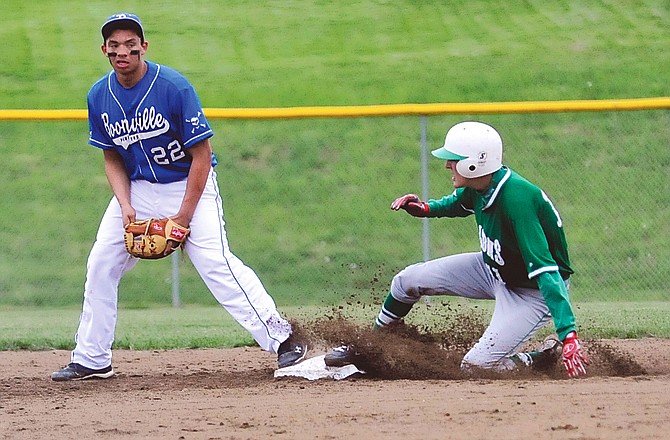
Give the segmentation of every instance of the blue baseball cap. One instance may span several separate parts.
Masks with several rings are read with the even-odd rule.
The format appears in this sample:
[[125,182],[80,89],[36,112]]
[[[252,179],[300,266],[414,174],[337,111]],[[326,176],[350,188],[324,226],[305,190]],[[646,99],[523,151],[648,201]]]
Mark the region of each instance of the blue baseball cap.
[[118,29],[129,29],[135,31],[142,41],[144,41],[144,33],[141,21],[137,15],[130,13],[118,13],[109,17],[104,23],[101,29],[103,40],[106,41],[113,32]]

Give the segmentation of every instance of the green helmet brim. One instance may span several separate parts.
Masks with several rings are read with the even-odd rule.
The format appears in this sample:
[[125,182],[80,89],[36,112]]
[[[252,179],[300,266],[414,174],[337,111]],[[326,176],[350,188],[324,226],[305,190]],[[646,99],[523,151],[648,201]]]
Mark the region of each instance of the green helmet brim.
[[458,161],[463,160],[467,158],[467,156],[458,155],[450,151],[443,147],[431,151],[431,154],[436,157],[443,160],[453,160]]

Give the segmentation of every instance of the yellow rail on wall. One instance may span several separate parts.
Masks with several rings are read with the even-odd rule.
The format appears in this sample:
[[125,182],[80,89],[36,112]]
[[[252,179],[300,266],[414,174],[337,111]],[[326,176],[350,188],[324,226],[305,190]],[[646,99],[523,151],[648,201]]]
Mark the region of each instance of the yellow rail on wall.
[[[363,117],[453,114],[499,114],[604,111],[624,111],[670,109],[670,97],[598,100],[539,101],[521,102],[461,103],[403,104],[356,106],[322,106],[275,108],[204,108],[205,116],[210,119],[283,119],[329,117]],[[0,109],[0,120],[87,120],[87,109],[56,109],[50,110],[28,109]]]

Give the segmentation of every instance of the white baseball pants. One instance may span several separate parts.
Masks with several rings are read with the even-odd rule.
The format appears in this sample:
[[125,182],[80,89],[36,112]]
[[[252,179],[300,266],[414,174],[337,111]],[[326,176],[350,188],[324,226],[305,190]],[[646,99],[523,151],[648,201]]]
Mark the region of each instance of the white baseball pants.
[[[278,312],[273,299],[267,292],[256,274],[230,251],[224,227],[222,201],[216,179],[216,173],[212,169],[202,196],[198,204],[190,225],[191,231],[184,248],[197,271],[218,302],[247,330],[264,350],[276,352],[281,342],[287,339],[291,332],[291,325]],[[133,268],[139,260],[126,253],[124,242],[124,226],[121,219],[121,210],[117,200],[113,197],[102,219],[95,242],[88,258],[83,307],[76,336],[76,346],[71,355],[71,360],[89,368],[100,369],[110,365],[112,358],[112,346],[117,318],[118,287],[123,274]],[[154,184],[141,180],[131,182],[131,202],[136,211],[137,219],[172,217],[178,212],[186,189],[186,180],[167,184]]]

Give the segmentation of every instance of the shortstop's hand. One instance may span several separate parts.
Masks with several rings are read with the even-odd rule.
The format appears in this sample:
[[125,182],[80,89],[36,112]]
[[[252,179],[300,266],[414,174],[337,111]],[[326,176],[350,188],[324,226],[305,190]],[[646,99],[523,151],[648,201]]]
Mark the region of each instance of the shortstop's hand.
[[589,362],[588,360],[582,351],[581,344],[575,331],[568,333],[563,342],[562,360],[569,377],[576,377],[582,375],[586,375],[586,366]]
[[121,207],[122,213],[122,217],[123,225],[124,227],[129,224],[136,221],[136,212],[134,208],[130,205],[124,205],[122,206]]
[[407,194],[403,196],[398,198],[392,202],[391,207],[392,210],[396,210],[403,209],[411,215],[417,217],[426,217],[429,212],[429,207],[427,203],[421,201],[417,195],[413,194]]

